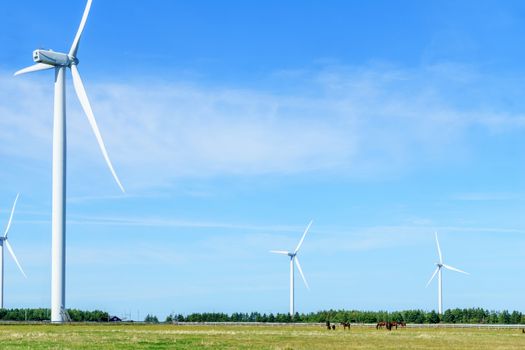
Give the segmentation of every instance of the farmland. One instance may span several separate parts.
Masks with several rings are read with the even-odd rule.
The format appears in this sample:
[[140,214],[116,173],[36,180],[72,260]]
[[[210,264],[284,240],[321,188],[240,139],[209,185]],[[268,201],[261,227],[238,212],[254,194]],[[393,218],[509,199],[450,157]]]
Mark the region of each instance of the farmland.
[[113,324],[76,324],[62,325],[36,324],[0,324],[0,341],[3,349],[148,349],[340,349],[483,349],[525,349],[525,336],[520,329],[434,328],[409,328],[390,331],[367,327],[354,327],[349,331],[345,331],[340,328],[334,331],[329,331],[318,325],[297,326],[291,325],[274,326],[264,325],[179,325]]

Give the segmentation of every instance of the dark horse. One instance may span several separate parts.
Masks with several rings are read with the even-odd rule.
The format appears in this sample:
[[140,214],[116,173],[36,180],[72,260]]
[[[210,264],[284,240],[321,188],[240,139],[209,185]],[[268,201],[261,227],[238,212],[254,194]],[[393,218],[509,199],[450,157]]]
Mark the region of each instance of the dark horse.
[[341,322],[341,326],[346,330],[347,328],[350,329],[350,322]]
[[388,330],[392,330],[392,329],[394,326],[397,330],[398,326],[398,323],[394,321],[395,322],[387,322],[386,327]]
[[378,329],[382,328],[386,326],[386,322],[383,321],[378,323],[377,322],[376,329]]
[[394,326],[397,330],[398,324],[398,323],[394,321],[395,322],[385,322],[384,321],[377,323],[376,328],[377,329],[382,329],[384,326],[387,330],[391,331]]
[[330,321],[326,321],[326,326],[327,330],[334,330],[336,329],[336,325],[335,324],[331,324]]

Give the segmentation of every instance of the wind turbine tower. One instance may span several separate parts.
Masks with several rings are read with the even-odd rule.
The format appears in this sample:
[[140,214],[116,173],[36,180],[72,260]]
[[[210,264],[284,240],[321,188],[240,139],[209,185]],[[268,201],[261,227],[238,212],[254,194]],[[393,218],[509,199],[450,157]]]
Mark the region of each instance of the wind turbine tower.
[[0,309],[4,309],[4,246],[7,247],[10,254],[17,265],[19,269],[25,278],[27,277],[20,264],[8,240],[8,235],[12,222],[13,216],[19,196],[19,194],[17,194],[11,210],[10,216],[5,230],[3,236],[0,236]]
[[297,256],[298,252],[302,245],[306,235],[309,230],[313,222],[311,220],[304,232],[302,237],[297,246],[293,252],[280,250],[271,250],[270,252],[272,253],[286,255],[290,258],[290,310],[289,312],[291,317],[293,317],[295,313],[294,306],[294,261],[298,270],[307,289],[309,289],[309,287],[303,272]]
[[467,272],[461,270],[451,266],[444,263],[438,239],[437,231],[435,237],[438,253],[439,261],[436,265],[436,269],[428,282],[426,286],[430,284],[436,275],[438,275],[438,314],[442,315],[443,313],[442,287],[442,269],[444,268],[453,271],[469,275]]
[[49,69],[55,70],[54,88],[53,154],[52,177],[52,240],[51,293],[51,322],[62,323],[67,319],[65,308],[65,268],[66,238],[65,229],[66,209],[65,205],[66,191],[66,114],[65,105],[66,99],[65,80],[67,67],[71,70],[74,88],[81,105],[88,119],[104,158],[112,174],[123,193],[124,189],[114,170],[108,155],[77,67],[79,63],[77,56],[79,44],[92,4],[92,0],[88,0],[77,32],[72,45],[68,53],[62,53],[51,50],[36,49],[33,53],[33,60],[37,63],[14,73],[17,75]]

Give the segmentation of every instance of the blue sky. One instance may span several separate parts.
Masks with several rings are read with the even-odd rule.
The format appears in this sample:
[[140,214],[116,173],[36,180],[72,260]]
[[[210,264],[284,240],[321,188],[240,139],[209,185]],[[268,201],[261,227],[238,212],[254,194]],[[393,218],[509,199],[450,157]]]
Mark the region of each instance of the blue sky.
[[[525,205],[524,111],[525,5],[517,1],[425,1],[285,1],[95,1],[79,50],[80,70],[111,159],[128,193],[120,195],[68,81],[68,113],[67,306],[85,309],[103,308],[114,314],[142,318],[149,312],[163,317],[170,312],[237,311],[284,312],[288,311],[288,267],[286,258],[269,254],[270,249],[293,249],[310,219],[315,221],[299,256],[311,290],[296,280],[296,310],[306,312],[329,308],[378,309],[436,308],[436,284],[424,289],[438,259],[432,233],[439,231],[445,262],[472,273],[468,276],[444,272],[444,306],[523,310],[525,231],[522,216]],[[10,258],[6,258],[6,307],[50,306],[50,236],[52,97],[52,72],[46,72],[14,78],[11,73],[32,63],[31,52],[39,46],[65,52],[71,44],[85,4],[75,0],[55,6],[35,1],[2,2],[0,6],[0,170],[0,219],[5,223],[16,192],[21,193],[10,240],[29,278],[25,281]]]

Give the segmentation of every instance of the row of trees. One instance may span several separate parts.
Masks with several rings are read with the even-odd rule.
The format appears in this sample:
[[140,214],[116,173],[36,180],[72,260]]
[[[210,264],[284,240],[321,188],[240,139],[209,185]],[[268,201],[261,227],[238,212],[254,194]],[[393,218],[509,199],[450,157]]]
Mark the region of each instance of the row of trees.
[[435,311],[413,310],[408,310],[396,312],[378,311],[359,311],[333,310],[302,314],[296,313],[293,319],[287,314],[262,314],[257,312],[247,313],[234,313],[230,315],[223,313],[193,313],[188,315],[176,314],[172,314],[167,317],[165,322],[275,322],[286,323],[290,322],[321,323],[328,321],[333,322],[374,323],[382,321],[392,321],[422,324],[427,323],[441,323],[492,324],[525,324],[525,315],[517,311],[510,312],[506,310],[502,311],[491,311],[480,308],[460,309],[454,309],[446,310],[443,315],[438,315]]
[[[441,323],[494,324],[525,324],[525,315],[517,311],[510,312],[506,310],[502,311],[491,311],[480,308],[458,309],[447,309],[443,315],[438,315],[435,311],[413,310],[408,310],[396,312],[378,311],[336,310],[322,311],[303,314],[296,313],[293,319],[287,314],[262,314],[257,312],[228,314],[222,313],[193,313],[188,315],[176,314],[169,315],[164,322],[175,322],[273,322],[286,323],[290,322],[321,323],[328,321],[333,322],[374,323],[382,321],[393,321],[422,324],[427,323]],[[50,309],[38,308],[40,309],[0,309],[0,321],[50,321]],[[68,314],[73,322],[107,322],[110,316],[107,312],[98,310],[90,311],[85,311],[74,309],[68,309]],[[158,318],[153,315],[147,315],[145,322],[158,323]]]
[[[36,309],[0,309],[0,321],[49,321],[51,312],[50,309],[40,308]],[[109,318],[109,314],[106,312],[98,310],[90,311],[85,311],[74,309],[67,309],[68,313],[72,321],[77,322],[107,322]]]

